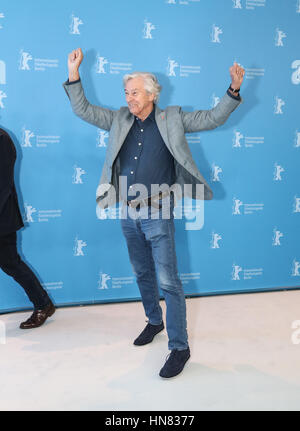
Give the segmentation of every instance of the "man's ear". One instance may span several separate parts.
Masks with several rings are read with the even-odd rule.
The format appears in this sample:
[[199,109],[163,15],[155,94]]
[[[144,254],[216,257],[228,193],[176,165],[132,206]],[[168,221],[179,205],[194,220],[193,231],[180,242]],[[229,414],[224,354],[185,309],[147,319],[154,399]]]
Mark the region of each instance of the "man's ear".
[[153,102],[155,98],[155,97],[154,93],[150,93],[149,95],[150,97],[150,101]]

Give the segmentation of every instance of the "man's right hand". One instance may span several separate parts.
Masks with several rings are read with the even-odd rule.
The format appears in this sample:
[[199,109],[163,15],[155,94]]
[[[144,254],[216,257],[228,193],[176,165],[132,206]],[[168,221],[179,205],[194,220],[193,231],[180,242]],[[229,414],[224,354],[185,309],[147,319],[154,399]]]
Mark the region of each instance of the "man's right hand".
[[75,81],[79,79],[80,79],[79,72],[78,70],[81,63],[83,59],[83,54],[81,48],[77,48],[79,49],[74,50],[69,54],[68,59],[69,80],[69,82]]

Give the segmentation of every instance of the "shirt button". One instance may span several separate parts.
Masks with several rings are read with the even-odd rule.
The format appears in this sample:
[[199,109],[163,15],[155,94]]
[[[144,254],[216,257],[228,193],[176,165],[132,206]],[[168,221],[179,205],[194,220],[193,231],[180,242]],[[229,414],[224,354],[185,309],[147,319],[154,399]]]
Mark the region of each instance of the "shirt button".
[[141,133],[142,132],[145,130],[141,129]]
[[137,160],[137,156],[135,156],[134,159]]
[[135,172],[131,171],[131,175],[132,174]]
[[138,143],[139,146],[143,145],[141,144],[143,143]]

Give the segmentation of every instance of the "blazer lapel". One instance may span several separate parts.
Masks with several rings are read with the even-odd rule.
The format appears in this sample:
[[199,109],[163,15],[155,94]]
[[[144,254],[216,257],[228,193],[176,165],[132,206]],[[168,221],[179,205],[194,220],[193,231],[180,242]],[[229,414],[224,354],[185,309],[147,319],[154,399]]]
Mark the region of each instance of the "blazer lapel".
[[128,133],[134,122],[134,117],[132,114],[128,113],[125,118],[121,121],[120,128],[118,133],[114,140],[116,144],[114,148],[113,158],[114,160],[120,150],[125,140]]
[[172,155],[173,153],[173,152],[170,145],[168,137],[167,129],[166,112],[161,110],[157,105],[156,107],[155,114],[155,118],[157,126],[164,142],[171,153]]

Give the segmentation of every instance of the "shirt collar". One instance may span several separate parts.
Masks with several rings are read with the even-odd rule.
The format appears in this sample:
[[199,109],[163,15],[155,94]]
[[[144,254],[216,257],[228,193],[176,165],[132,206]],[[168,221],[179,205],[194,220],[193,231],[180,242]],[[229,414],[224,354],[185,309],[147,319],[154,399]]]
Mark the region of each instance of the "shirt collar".
[[[154,122],[155,122],[155,106],[154,104],[153,109],[149,115],[144,121],[143,123],[148,120],[150,120]],[[141,122],[141,120],[137,117],[135,117],[136,120]]]
[[150,120],[155,121],[155,104],[153,108],[153,109],[149,116],[148,117]]

